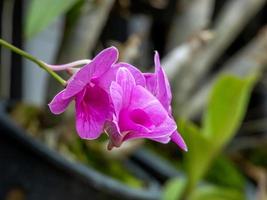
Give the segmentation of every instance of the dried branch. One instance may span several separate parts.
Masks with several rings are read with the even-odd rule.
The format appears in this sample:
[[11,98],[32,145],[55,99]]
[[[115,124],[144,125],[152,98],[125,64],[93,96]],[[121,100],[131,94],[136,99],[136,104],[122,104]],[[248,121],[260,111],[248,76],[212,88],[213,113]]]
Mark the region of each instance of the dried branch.
[[200,31],[199,33],[186,42],[172,50],[171,52],[166,55],[162,61],[162,66],[163,66],[166,73],[170,80],[173,80],[176,76],[177,74],[181,74],[183,70],[186,65],[196,54],[200,50],[213,38],[213,33],[209,31]]
[[80,15],[77,21],[65,40],[64,40],[59,52],[57,62],[63,63],[68,62],[75,60],[87,58],[89,54],[95,46],[102,29],[104,26],[113,4],[115,0],[107,0],[95,1],[97,2],[87,0],[82,7]]
[[234,74],[240,76],[245,76],[249,74],[263,71],[267,65],[267,56],[266,58],[267,50],[267,26],[259,32],[258,36],[254,39],[245,47],[239,52],[235,55],[227,62],[225,64],[220,72],[199,90],[196,94],[192,96],[188,102],[180,109],[180,115],[190,118],[200,113],[206,103],[209,92],[218,76],[223,73],[229,73]]
[[198,85],[201,78],[208,72],[211,67],[219,57],[225,50],[233,41],[236,37],[242,30],[249,21],[263,6],[266,0],[234,0],[227,2],[215,22],[214,30],[216,38],[205,48],[199,54],[194,60],[193,64],[187,66],[187,70],[185,74],[179,80],[177,90],[179,94],[176,99],[176,103],[181,106],[188,98],[193,89]]
[[142,37],[137,34],[134,34],[130,36],[125,43],[120,45],[119,48],[120,56],[120,60],[122,60],[124,62],[133,63],[139,55],[142,39]]
[[177,12],[173,22],[172,27],[170,31],[169,39],[167,45],[167,49],[171,50],[180,45],[186,40],[193,35],[198,32],[206,28],[210,21],[214,5],[214,0],[193,0],[191,1],[184,1],[184,3],[180,3],[179,7],[182,7],[181,11]]

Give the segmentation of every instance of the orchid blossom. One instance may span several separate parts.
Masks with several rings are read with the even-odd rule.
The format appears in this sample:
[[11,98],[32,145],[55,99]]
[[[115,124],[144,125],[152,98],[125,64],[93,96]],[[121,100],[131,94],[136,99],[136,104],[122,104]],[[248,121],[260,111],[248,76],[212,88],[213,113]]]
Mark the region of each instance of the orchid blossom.
[[105,130],[111,139],[108,148],[111,149],[115,146],[119,147],[123,141],[139,138],[146,138],[166,143],[170,141],[170,135],[177,129],[176,124],[173,119],[169,117],[168,113],[156,97],[151,94],[147,89],[139,85],[137,85],[133,76],[127,68],[121,66],[116,75],[116,81],[111,82],[110,93],[114,109],[112,121],[106,121]]
[[162,143],[167,143],[171,140],[184,150],[186,150],[186,146],[181,136],[177,131],[177,127],[171,113],[171,102],[172,96],[168,80],[160,64],[158,53],[155,54],[155,73],[143,73],[135,67],[127,63],[116,63],[118,58],[118,52],[115,46],[101,51],[94,59],[78,61],[69,64],[57,66],[55,65],[49,65],[52,70],[71,70],[76,63],[80,64],[85,62],[89,62],[84,67],[77,69],[68,82],[66,88],[56,95],[49,105],[51,111],[55,114],[59,114],[65,111],[71,101],[75,100],[76,116],[76,128],[78,133],[81,138],[90,140],[98,138],[102,132],[106,132],[110,139],[108,149],[115,147],[119,147],[123,142],[132,139],[145,138]]

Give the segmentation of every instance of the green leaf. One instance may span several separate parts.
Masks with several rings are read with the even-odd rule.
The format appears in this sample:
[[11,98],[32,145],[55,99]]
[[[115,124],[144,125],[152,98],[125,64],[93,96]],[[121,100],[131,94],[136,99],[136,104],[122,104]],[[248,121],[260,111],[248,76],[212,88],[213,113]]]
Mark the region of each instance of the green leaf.
[[256,76],[249,76],[243,79],[236,76],[230,75],[222,75],[215,84],[212,90],[209,100],[206,112],[204,113],[203,132],[208,139],[213,142],[214,146],[219,149],[229,141],[234,135],[240,126],[246,112],[247,107],[251,91],[254,85],[256,80]]
[[69,10],[77,1],[78,0],[31,0],[29,6],[29,8],[27,12],[25,28],[25,34],[27,38],[31,38],[32,37],[38,33],[43,30],[59,16],[59,15],[63,14]]
[[188,152],[184,154],[184,162],[188,180],[187,190],[189,191],[193,190],[196,185],[208,168],[209,165],[213,157],[213,153],[211,149],[212,144],[206,139],[197,126],[187,121],[181,120],[178,122],[179,131],[182,135],[188,147]]
[[219,187],[215,186],[206,185],[201,187],[200,187],[192,193],[188,199],[191,200],[244,200],[245,198],[244,192],[241,192],[237,190],[230,188]]
[[240,170],[238,170],[232,161],[228,158],[226,156],[220,155],[221,156],[217,156],[212,165],[208,171],[206,178],[206,180],[212,183],[215,183],[220,186],[225,187],[233,188],[239,190],[243,190],[245,186],[245,177],[241,174]]
[[181,199],[182,196],[186,185],[186,179],[184,178],[176,177],[178,178],[174,178],[168,181],[163,189],[163,200],[177,200]]
[[184,138],[189,150],[184,156],[185,162],[185,168],[187,173],[188,179],[187,191],[192,192],[198,183],[203,177],[209,169],[214,159],[220,152],[223,147],[234,135],[242,122],[246,109],[251,91],[256,79],[256,76],[250,76],[243,79],[230,75],[223,75],[218,80],[212,90],[207,110],[204,116],[204,126],[201,130],[196,126],[190,122],[180,121],[178,126],[180,132]]

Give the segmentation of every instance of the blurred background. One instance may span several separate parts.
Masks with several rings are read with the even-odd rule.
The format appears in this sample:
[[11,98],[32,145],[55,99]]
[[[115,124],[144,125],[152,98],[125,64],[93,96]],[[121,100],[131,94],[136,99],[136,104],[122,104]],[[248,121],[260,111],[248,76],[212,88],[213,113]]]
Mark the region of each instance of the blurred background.
[[[114,46],[120,50],[120,60],[135,65],[142,71],[154,71],[154,50],[159,52],[162,65],[171,83],[173,95],[173,111],[179,130],[188,145],[189,152],[182,152],[173,144],[164,145],[151,142],[138,140],[127,143],[120,148],[110,152],[106,150],[106,136],[101,137],[99,141],[81,141],[76,134],[72,108],[64,115],[54,116],[49,113],[47,104],[62,87],[33,63],[6,49],[0,47],[0,96],[1,100],[0,147],[0,199],[109,199],[171,199],[207,200],[240,199],[267,200],[267,194],[267,18],[267,0],[79,0],[0,0],[0,37],[47,63],[54,64],[62,64],[81,59],[90,59],[105,47]],[[64,72],[59,74],[66,79],[70,76]]]

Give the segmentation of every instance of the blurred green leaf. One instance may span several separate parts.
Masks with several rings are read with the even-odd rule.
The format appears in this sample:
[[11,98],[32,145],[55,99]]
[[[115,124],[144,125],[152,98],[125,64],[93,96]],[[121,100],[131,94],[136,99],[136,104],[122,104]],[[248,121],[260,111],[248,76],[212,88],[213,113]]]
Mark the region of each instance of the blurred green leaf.
[[238,190],[243,190],[245,186],[245,179],[243,175],[241,173],[236,167],[233,162],[226,157],[221,155],[222,156],[217,156],[212,165],[210,169],[209,171],[208,169],[206,180],[212,183],[216,183],[216,184],[221,186],[224,187],[234,188]]
[[200,130],[197,126],[193,124],[188,121],[181,120],[178,125],[179,129],[179,131],[182,135],[188,147],[188,152],[184,154],[185,167],[187,174],[188,180],[188,184],[187,188],[189,191],[193,189],[208,167],[209,164],[212,158],[211,145],[207,139],[201,134]]
[[231,188],[218,187],[214,186],[205,186],[207,185],[200,187],[191,194],[193,195],[190,195],[189,200],[244,200],[245,198],[244,193],[243,193]]
[[211,93],[210,99],[208,103],[207,110],[204,114],[203,128],[201,129],[189,122],[183,121],[179,121],[179,130],[188,146],[188,151],[185,155],[185,166],[188,178],[187,192],[192,192],[198,183],[206,173],[210,165],[226,143],[231,139],[239,127],[241,123],[245,113],[249,99],[250,93],[255,82],[257,76],[252,76],[242,79],[232,75],[222,75],[217,81],[214,86]]
[[204,114],[203,125],[203,133],[209,140],[213,141],[214,145],[219,148],[227,143],[233,136],[236,132],[240,126],[246,111],[249,100],[250,94],[256,80],[256,76],[249,76],[243,79],[232,75],[222,75],[215,84],[212,90],[209,100],[208,104],[207,109]]
[[177,200],[181,199],[182,196],[185,189],[186,183],[186,179],[184,178],[176,177],[178,178],[174,178],[168,181],[165,186],[163,192],[163,200]]
[[32,37],[44,29],[51,23],[60,15],[64,13],[70,9],[76,2],[78,0],[31,0],[30,3],[26,18],[25,34],[27,38],[31,38]]

